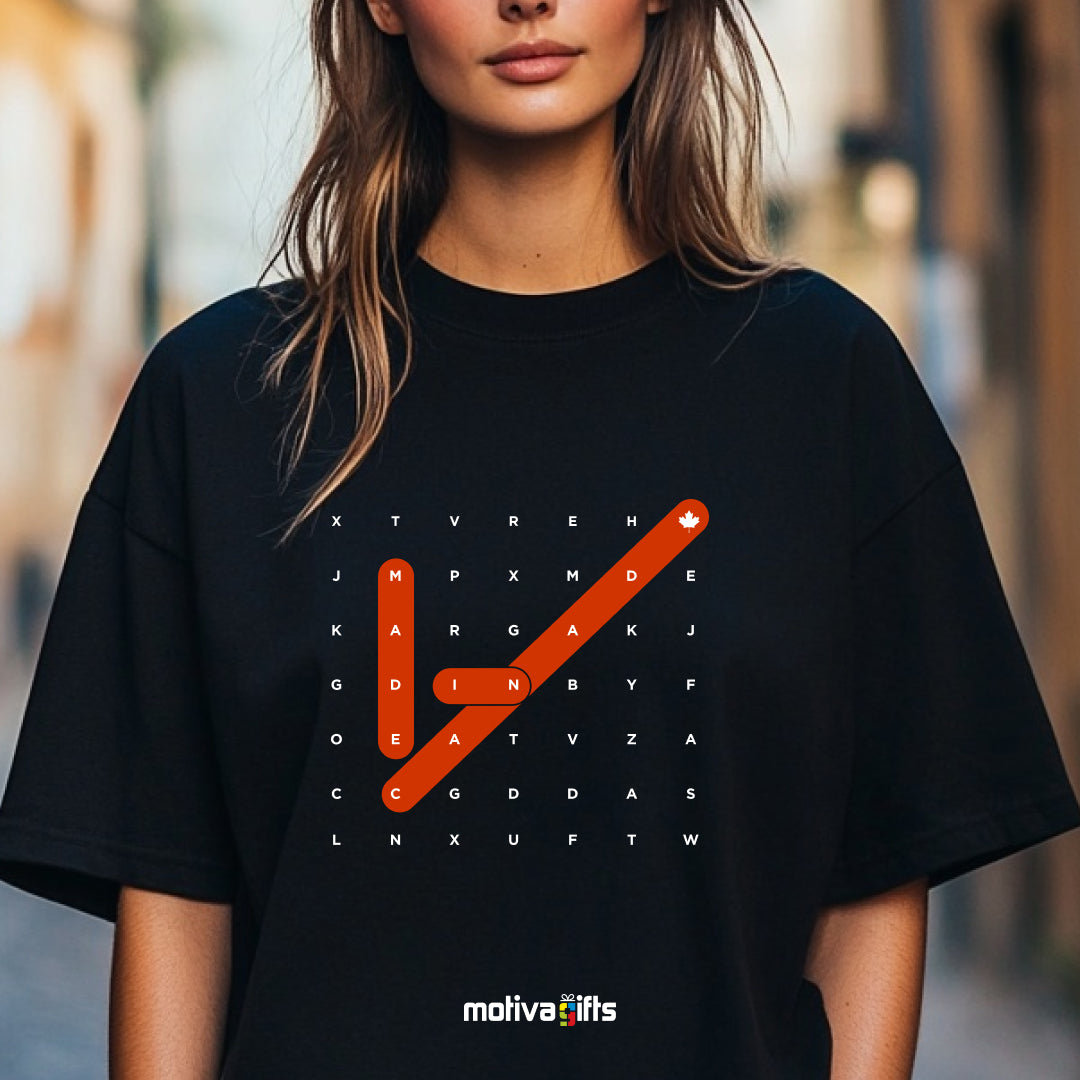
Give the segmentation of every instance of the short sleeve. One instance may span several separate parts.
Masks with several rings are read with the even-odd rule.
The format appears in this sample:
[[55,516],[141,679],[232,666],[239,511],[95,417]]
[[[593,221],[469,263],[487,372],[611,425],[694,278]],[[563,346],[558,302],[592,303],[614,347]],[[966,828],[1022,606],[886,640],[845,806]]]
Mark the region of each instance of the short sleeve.
[[1050,719],[998,575],[964,463],[953,446],[904,350],[886,325],[874,315],[853,360],[854,535],[850,574],[851,656],[849,684],[853,747],[844,823],[823,903],[838,903],[878,893],[925,875],[932,887],[1080,825],[1080,808],[1069,780]]
[[226,901],[233,897],[235,858],[200,670],[198,620],[193,594],[193,570],[183,537],[183,422],[174,366],[164,338],[144,363],[79,508],[49,614],[0,809],[0,881],[113,922],[121,883],[196,899]]

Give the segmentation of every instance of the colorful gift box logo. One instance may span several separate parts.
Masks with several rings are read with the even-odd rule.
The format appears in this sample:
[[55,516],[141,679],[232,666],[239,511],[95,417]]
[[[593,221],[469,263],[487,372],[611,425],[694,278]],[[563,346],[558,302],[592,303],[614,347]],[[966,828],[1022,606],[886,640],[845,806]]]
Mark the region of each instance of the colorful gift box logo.
[[568,994],[564,994],[561,998],[559,1006],[559,1018],[560,1026],[575,1026],[577,1017],[577,1003],[574,995]]

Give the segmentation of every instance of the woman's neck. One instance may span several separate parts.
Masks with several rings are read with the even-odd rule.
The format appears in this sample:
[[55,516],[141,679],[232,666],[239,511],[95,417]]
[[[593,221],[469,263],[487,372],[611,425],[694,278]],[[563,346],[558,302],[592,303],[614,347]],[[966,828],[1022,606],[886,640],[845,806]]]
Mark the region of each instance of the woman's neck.
[[549,138],[493,140],[478,131],[456,129],[451,136],[449,194],[418,248],[423,259],[454,277],[483,287],[518,293],[554,292],[590,286],[624,275],[664,252],[643,247],[633,234],[622,206],[612,157],[613,133],[610,123]]

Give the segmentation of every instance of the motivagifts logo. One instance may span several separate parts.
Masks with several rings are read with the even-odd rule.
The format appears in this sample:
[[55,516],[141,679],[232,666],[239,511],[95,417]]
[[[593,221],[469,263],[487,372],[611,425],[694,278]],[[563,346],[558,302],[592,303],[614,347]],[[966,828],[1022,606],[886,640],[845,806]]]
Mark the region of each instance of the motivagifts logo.
[[616,1020],[616,1003],[602,1001],[594,995],[564,994],[559,1001],[523,1001],[518,993],[512,996],[507,995],[503,1001],[487,1002],[465,1002],[463,1017],[465,1021],[504,1022],[512,1021],[538,1022],[557,1022],[562,1027],[571,1027],[584,1022],[599,1020],[612,1021]]

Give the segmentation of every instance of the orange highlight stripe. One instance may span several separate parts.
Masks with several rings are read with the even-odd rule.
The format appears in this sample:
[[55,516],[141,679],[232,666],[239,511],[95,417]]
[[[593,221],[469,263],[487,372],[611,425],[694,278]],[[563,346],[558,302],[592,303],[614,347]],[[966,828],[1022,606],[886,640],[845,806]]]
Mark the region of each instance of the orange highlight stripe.
[[437,699],[447,704],[518,704],[530,694],[531,686],[528,674],[521,669],[512,667],[499,668],[461,667],[443,668],[433,679],[433,691]]
[[414,703],[415,697],[414,674],[414,575],[411,565],[403,559],[391,558],[384,562],[378,572],[377,597],[378,745],[384,755],[394,758],[404,757],[412,751],[415,739],[414,726]]
[[[527,671],[533,691],[538,687],[708,526],[708,511],[701,501],[687,498],[676,505],[509,665]],[[412,808],[515,710],[518,705],[469,705],[462,708],[447,724],[387,781],[382,790],[384,805],[401,813]]]

